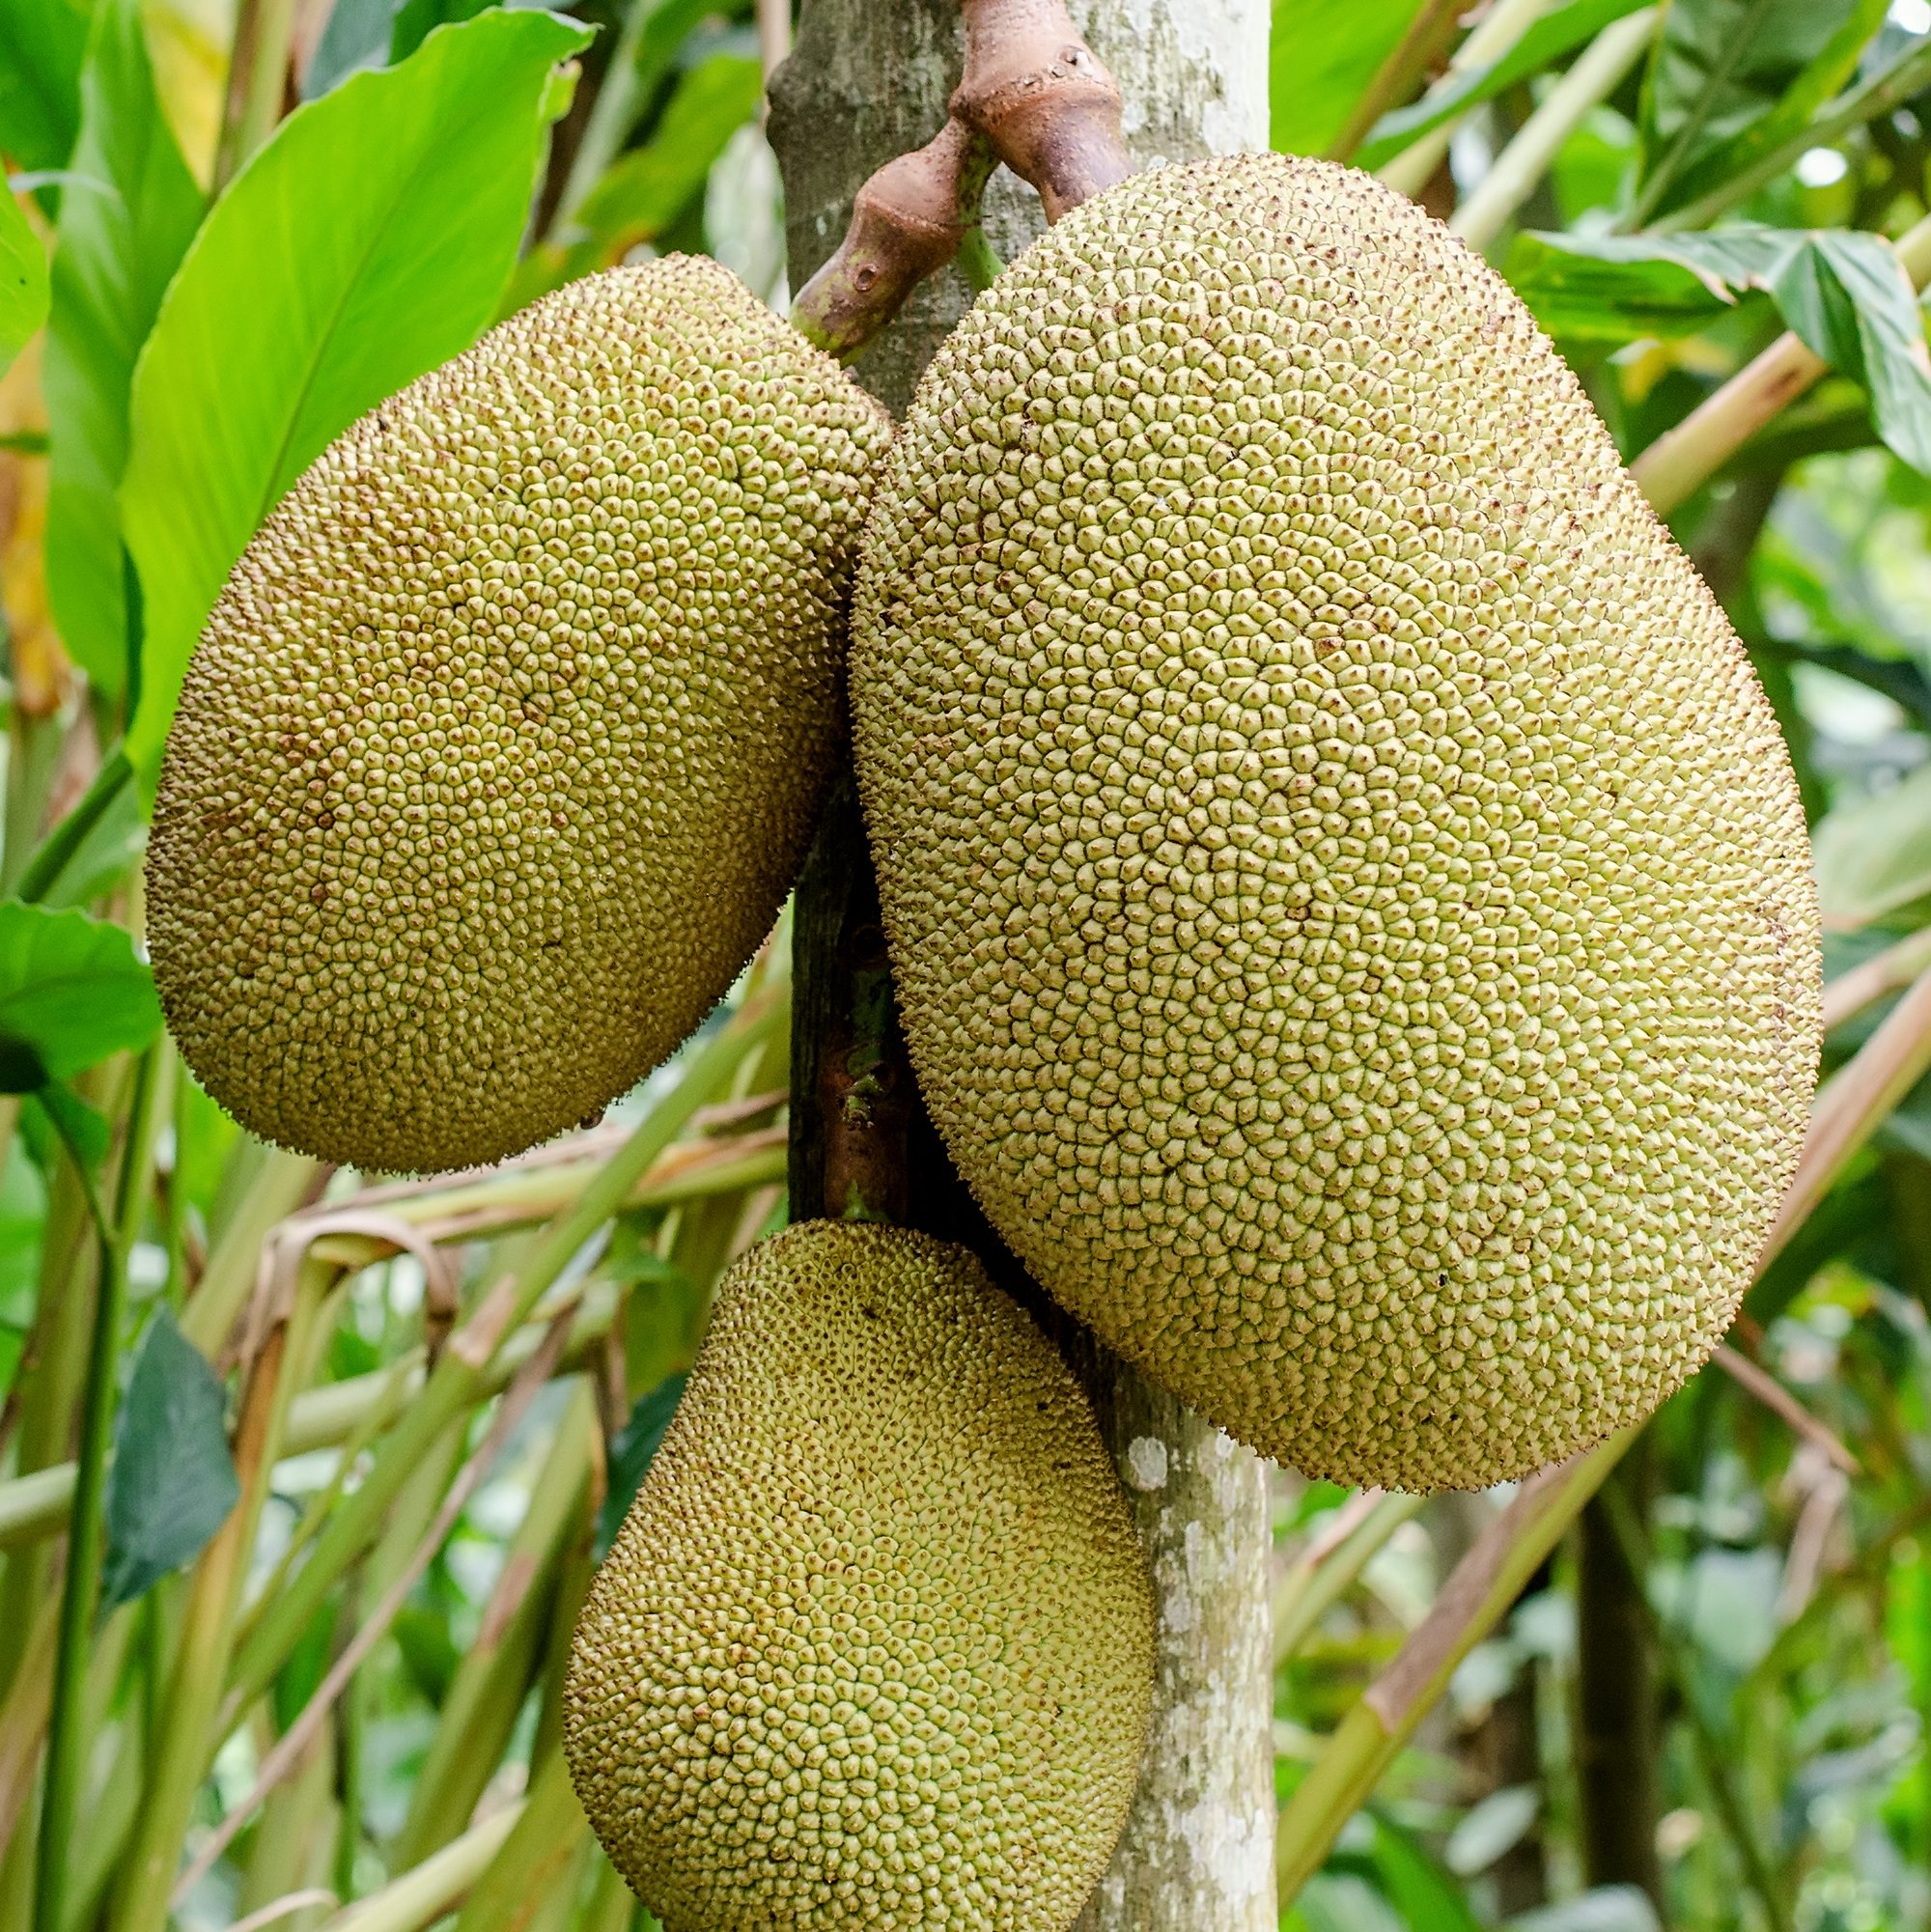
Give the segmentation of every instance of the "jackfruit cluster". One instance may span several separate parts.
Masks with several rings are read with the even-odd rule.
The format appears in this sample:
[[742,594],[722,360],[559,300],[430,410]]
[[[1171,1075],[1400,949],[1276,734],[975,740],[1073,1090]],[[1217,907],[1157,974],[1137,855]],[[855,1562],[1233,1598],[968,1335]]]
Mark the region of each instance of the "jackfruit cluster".
[[715,1003],[770,928],[804,853],[840,737],[840,663],[852,561],[889,421],[854,382],[714,262],[674,257],[570,283],[372,412],[327,448],[269,517],[233,572],[189,667],[160,776],[148,873],[148,931],[160,1000],[186,1061],[220,1103],[264,1136],[329,1161],[392,1171],[452,1168],[507,1156],[590,1117],[669,1053]]
[[566,1689],[565,1750],[584,1808],[614,1863],[669,1932],[766,1932],[774,1927],[949,1927],[962,1932],[1064,1932],[1110,1857],[1137,1774],[1152,1698],[1153,1627],[1149,1576],[1122,1494],[1084,1396],[1051,1346],[964,1248],[879,1224],[804,1222],[763,1244],[726,1274],[706,1341],[668,1432],[589,1595]]
[[1645,1414],[1705,1358],[1731,1319],[1796,1161],[1820,1050],[1820,941],[1804,819],[1780,734],[1735,634],[1628,474],[1576,380],[1506,285],[1437,222],[1367,176],[1318,162],[1253,155],[1136,176],[1077,210],[1008,268],[940,349],[919,388],[872,511],[855,596],[852,671],[857,767],[910,1049],[930,1111],[991,1220],[1047,1288],[1107,1341],[1243,1442],[1316,1476],[1418,1490],[1519,1478]]

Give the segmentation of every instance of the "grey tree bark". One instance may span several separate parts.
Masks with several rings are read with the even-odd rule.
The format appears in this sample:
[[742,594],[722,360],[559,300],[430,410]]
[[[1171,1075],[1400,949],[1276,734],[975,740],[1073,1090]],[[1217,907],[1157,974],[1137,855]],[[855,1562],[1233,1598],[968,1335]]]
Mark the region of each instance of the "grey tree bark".
[[[882,1127],[906,1148],[906,1218],[971,1244],[1057,1335],[1091,1388],[1153,1565],[1158,1603],[1158,1686],[1145,1768],[1120,1848],[1079,1922],[1079,1932],[1270,1932],[1275,1923],[1267,1558],[1269,1531],[1264,1465],[1052,1312],[996,1245],[944,1163],[894,1044],[857,1017],[876,988],[881,950],[869,860],[848,783],[832,801],[800,889],[796,939],[793,1214],[838,1212],[844,1202],[827,1200],[819,1117],[835,1057],[864,1039],[867,1085]],[[772,79],[770,134],[785,180],[791,283],[799,288],[838,244],[858,184],[884,160],[927,142],[940,127],[962,60],[957,0],[803,0],[795,53]],[[1075,20],[1122,88],[1127,142],[1142,167],[1266,145],[1268,0],[1071,0]],[[858,378],[900,413],[926,361],[971,299],[964,279],[951,269],[920,288],[899,320],[854,365]],[[1009,260],[1040,227],[1036,197],[1001,170],[988,191],[988,234]]]

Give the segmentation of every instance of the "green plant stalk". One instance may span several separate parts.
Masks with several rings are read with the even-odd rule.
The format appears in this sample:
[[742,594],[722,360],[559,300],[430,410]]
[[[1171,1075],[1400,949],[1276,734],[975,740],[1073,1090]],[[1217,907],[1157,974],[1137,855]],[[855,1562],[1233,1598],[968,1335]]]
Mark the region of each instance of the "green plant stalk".
[[[359,1452],[366,1432],[371,1439],[420,1391],[425,1376],[425,1355],[418,1347],[383,1369],[296,1394],[286,1424],[282,1453],[293,1458],[320,1448],[342,1447],[346,1455]],[[63,1524],[73,1492],[74,1467],[70,1461],[0,1483],[0,1553],[55,1534]],[[585,1294],[562,1358],[565,1370],[579,1368],[608,1331],[617,1309],[617,1294],[608,1282],[595,1285]],[[479,1391],[479,1402],[499,1393],[541,1341],[543,1323],[518,1330],[505,1343]],[[343,1469],[328,1495],[345,1484],[350,1470]],[[316,1513],[318,1524],[329,1514],[325,1505]]]
[[[89,1238],[88,1194],[72,1162],[62,1160],[51,1176],[37,1282],[36,1340],[41,1354],[21,1389],[14,1466],[29,1477],[68,1457],[89,1354],[91,1313],[98,1287],[98,1243]],[[52,1585],[50,1552],[10,1560],[0,1585],[0,1689],[12,1686],[30,1629]],[[71,1480],[53,1527],[64,1522],[71,1493]]]
[[[239,1631],[243,1637],[259,1609],[278,1596],[298,1558],[334,1510],[364,1449],[401,1410],[420,1381],[424,1352],[418,1349],[387,1369],[356,1381],[377,1381],[376,1397],[342,1439],[340,1459],[327,1483],[311,1498],[294,1526],[274,1571],[261,1587],[253,1607],[244,1611]],[[302,1453],[295,1445],[298,1405],[315,1391],[304,1391],[292,1407],[288,1438],[291,1454]],[[354,1386],[334,1384],[335,1389]]]
[[1380,117],[1409,99],[1452,34],[1463,8],[1460,0],[1422,0],[1400,42],[1392,48],[1355,103],[1346,123],[1328,150],[1327,158],[1348,163]]
[[518,1801],[494,1813],[418,1866],[328,1919],[321,1932],[420,1932],[456,1908],[486,1870],[514,1829],[525,1807],[525,1801]]
[[573,1208],[554,1222],[520,1269],[500,1276],[466,1322],[457,1330],[364,1480],[333,1518],[280,1598],[266,1609],[238,1654],[230,1679],[230,1710],[238,1713],[266,1689],[336,1582],[374,1541],[382,1518],[416,1466],[454,1420],[481,1400],[484,1378],[506,1334],[521,1325],[573,1258],[627,1200],[637,1181],[666,1148],[694,1111],[716,1097],[745,1052],[755,1048],[781,1014],[781,1000],[767,994],[749,1001],[694,1054],[678,1084],[662,1097],[584,1190]]
[[[40,1750],[50,1707],[59,1625],[59,1597],[45,1597],[31,1620],[20,1648],[20,1665],[0,1707],[0,1853],[18,1865],[15,1854],[26,1848],[14,1838],[21,1818],[31,1815]],[[0,1923],[14,1922],[0,1917]]]
[[561,1750],[552,1750],[540,1759],[531,1776],[527,1802],[519,1818],[470,1892],[456,1924],[455,1932],[522,1932],[573,1865],[592,1834],[572,1786]]
[[[90,1642],[100,1584],[105,1536],[103,1498],[118,1390],[116,1374],[126,1298],[126,1254],[131,1239],[108,1219],[80,1149],[69,1139],[57,1114],[49,1112],[82,1187],[99,1251],[91,1338],[82,1398],[79,1453],[70,1526],[37,1856],[34,1916],[40,1932],[64,1932],[68,1881],[88,1743],[84,1697]],[[154,1119],[158,1051],[152,1047],[142,1057],[136,1072],[118,1209],[131,1218],[142,1197]]]
[[106,812],[132,778],[132,770],[124,751],[117,748],[104,762],[81,798],[46,835],[27,858],[11,889],[11,896],[29,903],[38,903],[57,884],[64,870]]
[[201,1278],[182,1316],[182,1334],[212,1360],[223,1348],[256,1283],[262,1248],[274,1225],[295,1211],[315,1184],[322,1168],[307,1157],[276,1149],[266,1155],[243,1197],[217,1236]]
[[[369,1697],[368,1681],[362,1672],[356,1672],[338,1702],[336,1729],[336,1767],[337,1829],[334,1847],[332,1890],[339,1904],[347,1904],[356,1896],[356,1868],[363,1832],[362,1795]],[[352,1636],[346,1614],[337,1640],[345,1644]]]
[[[518,1170],[439,1191],[430,1190],[376,1200],[383,1216],[431,1232],[432,1239],[505,1234],[538,1225],[570,1204],[596,1164],[589,1160]],[[785,1148],[775,1134],[772,1144],[752,1145],[735,1158],[711,1161],[658,1177],[640,1177],[619,1211],[675,1206],[784,1179]],[[393,1245],[373,1234],[347,1232],[323,1235],[316,1242],[316,1251],[352,1269],[374,1264],[397,1252]],[[353,1200],[338,1204],[352,1209]]]
[[242,0],[235,30],[223,122],[218,142],[213,185],[218,193],[271,134],[281,115],[294,39],[295,13],[294,0]]
[[[326,1881],[333,1835],[334,1728],[331,1722],[318,1734],[298,1770],[267,1798],[249,1845],[244,1879],[235,1901],[236,1918],[248,1917],[279,1898]],[[280,1922],[281,1932],[298,1932],[305,1917],[294,1914]]]
[[555,240],[570,224],[575,213],[623,147],[643,101],[636,61],[644,29],[664,0],[631,0],[591,109],[558,201],[546,239]]
[[1829,1080],[1816,1098],[1803,1160],[1765,1245],[1758,1271],[1775,1259],[1838,1177],[1931,1065],[1931,967],[1926,967],[1855,1056]]
[[654,1928],[658,1922],[646,1914],[607,1858],[598,1849],[595,1854],[590,1894],[580,1920],[581,1932],[631,1932],[632,1920],[641,1915],[644,1924]]
[[[1543,12],[1547,0],[1497,0],[1452,56],[1443,82],[1470,69],[1490,65],[1511,49]],[[1377,174],[1385,183],[1411,196],[1418,195],[1435,174],[1467,112],[1423,135],[1385,162]]]
[[1845,1022],[1879,1000],[1905,988],[1931,965],[1931,925],[1902,938],[1828,983],[1824,992],[1824,1014],[1827,1030]]
[[[1785,332],[1668,432],[1659,437],[1630,464],[1631,472],[1659,515],[1667,516],[1705,484],[1766,424],[1825,376],[1829,367],[1792,332]],[[1931,216],[1926,216],[1892,245],[1915,289],[1922,290],[1931,276]]]
[[539,1764],[561,1747],[565,1687],[573,1650],[574,1634],[597,1566],[593,1554],[599,1493],[597,1486],[586,1484],[561,1547],[557,1582],[552,1596],[538,1692],[537,1724],[530,1750],[530,1763]]
[[120,1748],[115,1752],[102,1789],[90,1802],[87,1826],[76,1847],[77,1862],[70,1880],[70,1928],[96,1924],[113,1878],[120,1848],[126,1843],[142,1803],[145,1761],[145,1740],[125,1735]]
[[1704,228],[1777,177],[1811,149],[1831,146],[1868,122],[1905,104],[1931,81],[1931,42],[1906,48],[1889,68],[1852,90],[1801,129],[1730,179],[1692,202],[1647,223],[1646,233],[1663,234]]
[[[1644,1588],[1638,1586],[1634,1601],[1650,1633],[1653,1649],[1689,1727],[1714,1807],[1730,1838],[1748,1885],[1755,1894],[1772,1932],[1795,1932],[1791,1913],[1737,1789],[1721,1746],[1680,1662],[1687,1633],[1664,1629]],[[1606,1484],[1598,1498],[1629,1571],[1639,1580],[1651,1572],[1646,1539],[1624,1492],[1617,1484]]]
[[216,1727],[221,1687],[232,1642],[235,1612],[289,1413],[296,1366],[309,1356],[310,1339],[331,1281],[327,1272],[310,1261],[297,1273],[292,1311],[269,1333],[247,1377],[237,1439],[237,1460],[242,1482],[241,1498],[196,1563],[144,1806],[107,1921],[112,1932],[163,1932],[171,1888],[195,1799],[217,1743]]
[[1595,1447],[1525,1482],[1507,1508],[1486,1527],[1391,1665],[1342,1721],[1282,1812],[1275,1842],[1278,1906],[1285,1912],[1422,1719],[1439,1699],[1464,1658],[1503,1614],[1637,1432],[1627,1428]]
[[1533,191],[1571,134],[1590,113],[1614,91],[1648,46],[1657,26],[1657,10],[1645,9],[1612,23],[1595,38],[1507,144],[1480,182],[1455,213],[1448,226],[1478,251],[1486,248]]
[[[0,890],[12,895],[15,879],[25,870],[38,840],[57,770],[64,733],[58,718],[30,715],[15,706],[10,708],[8,761],[6,783],[4,843],[0,845]],[[7,634],[4,618],[0,618],[0,637]]]
[[392,1870],[406,1869],[460,1835],[501,1759],[527,1695],[563,1555],[591,1476],[597,1415],[588,1386],[579,1381],[559,1424],[484,1613],[477,1641],[465,1650],[437,1717],[437,1725],[414,1786],[408,1816],[388,1854]]
[[1277,1669],[1295,1654],[1327,1610],[1351,1587],[1368,1562],[1402,1525],[1414,1517],[1426,1502],[1426,1497],[1392,1492],[1378,1498],[1371,1510],[1342,1541],[1314,1563],[1299,1563],[1283,1580],[1273,1604],[1273,1668]]

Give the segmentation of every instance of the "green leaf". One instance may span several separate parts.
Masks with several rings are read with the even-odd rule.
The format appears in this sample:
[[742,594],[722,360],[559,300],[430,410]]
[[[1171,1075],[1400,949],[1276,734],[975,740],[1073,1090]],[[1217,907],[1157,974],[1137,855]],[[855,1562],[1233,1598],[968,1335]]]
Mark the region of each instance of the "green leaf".
[[98,1170],[112,1142],[112,1128],[103,1114],[79,1097],[66,1081],[52,1081],[22,1098],[20,1120],[22,1138],[31,1157],[44,1175],[51,1175],[75,1148],[89,1171]]
[[36,1162],[10,1158],[0,1168],[0,1326],[23,1329],[31,1325],[34,1313],[47,1202],[45,1182]]
[[544,0],[403,0],[394,14],[389,59],[396,64],[409,57],[436,26],[465,22],[494,4],[511,9],[541,11]]
[[[1624,343],[1644,335],[1668,336],[1695,332],[1735,302],[1729,278],[1712,266],[1721,235],[1667,238],[1595,236],[1569,233],[1525,232],[1517,236],[1507,261],[1507,276],[1543,327],[1562,341]],[[1687,251],[1673,245],[1686,239],[1693,244]]]
[[606,173],[580,209],[575,222],[607,249],[622,249],[659,235],[686,209],[702,189],[712,166],[737,128],[755,115],[764,89],[759,62],[732,54],[717,54],[685,74],[647,144],[629,152]]
[[0,149],[23,169],[36,171],[61,168],[70,153],[79,125],[79,77],[88,32],[88,11],[66,0],[0,0]]
[[168,293],[135,372],[123,513],[146,604],[143,686],[126,745],[144,792],[150,794],[187,658],[228,571],[273,504],[336,434],[407,381],[464,349],[491,317],[523,230],[546,130],[540,112],[554,64],[586,44],[590,30],[545,13],[495,10],[436,33],[402,67],[354,75],[329,96],[296,110],[250,162],[205,222]]
[[1874,426],[1891,451],[1920,471],[1931,474],[1931,356],[1927,356],[1918,298],[1895,255],[1881,237],[1861,232],[1738,228],[1708,233],[1623,237],[1538,234],[1522,238],[1510,260],[1511,279],[1538,318],[1554,335],[1629,337],[1641,331],[1666,333],[1696,326],[1749,289],[1767,290],[1787,324],[1814,353],[1871,392]]
[[594,1551],[596,1559],[601,1562],[610,1547],[663,1440],[683,1393],[686,1379],[684,1373],[673,1373],[639,1398],[624,1427],[618,1431],[609,1445],[608,1487],[597,1519]]
[[1358,4],[1338,7],[1329,0],[1273,0],[1270,64],[1271,145],[1277,152],[1315,155],[1325,154],[1347,124],[1357,99],[1402,40],[1424,0],[1358,0]]
[[115,1424],[113,1460],[106,1490],[107,1548],[100,1601],[100,1615],[139,1597],[161,1578],[192,1560],[220,1527],[240,1496],[226,1432],[224,1389],[205,1357],[182,1336],[170,1306],[161,1303],[142,1339]]
[[1883,25],[1888,0],[1857,0],[1849,8],[1817,10],[1826,20],[1834,10],[1842,13],[1838,27],[1803,69],[1779,86],[1774,73],[1763,98],[1768,107],[1727,139],[1692,157],[1672,175],[1665,190],[1656,196],[1654,211],[1680,208],[1717,189],[1794,140],[1858,70],[1861,56]]
[[1646,217],[1716,184],[1804,125],[1855,70],[1859,53],[1882,23],[1887,0],[1673,0],[1667,11],[1644,87],[1639,208]]
[[1378,121],[1355,157],[1356,166],[1376,169],[1414,140],[1486,99],[1548,68],[1617,20],[1637,11],[1651,0],[1564,0],[1537,18],[1516,44],[1493,63],[1464,70],[1419,100],[1385,115]]
[[138,958],[126,930],[73,910],[58,911],[11,900],[0,904],[0,1092],[25,1093],[78,1072],[117,1051],[144,1048],[159,1028],[160,1014],[149,967]]
[[335,0],[320,40],[301,78],[301,97],[304,101],[317,99],[334,89],[353,71],[385,65],[389,58],[395,13],[394,0]]
[[210,1214],[231,1155],[241,1130],[184,1068],[177,1082],[175,1153],[171,1197],[197,1210],[206,1220]]
[[710,171],[736,130],[753,118],[762,96],[762,72],[758,61],[719,53],[685,74],[648,141],[623,154],[602,178],[567,228],[563,241],[533,249],[518,266],[501,308],[510,314],[557,287],[621,260],[630,249],[655,239],[678,219],[704,189]]
[[184,162],[156,95],[137,0],[100,0],[81,82],[82,123],[60,216],[42,380],[52,430],[45,547],[46,585],[64,646],[98,692],[119,694],[127,682],[130,647],[119,491],[127,453],[127,399],[137,355],[204,210],[203,196]]
[[1931,766],[1923,766],[1883,793],[1840,805],[1827,814],[1813,832],[1813,855],[1824,917],[1831,929],[1849,930],[1893,916],[1931,914]]
[[49,301],[49,280],[46,254],[13,193],[0,182],[0,374],[4,372],[46,319]]
[[1425,1851],[1383,1814],[1376,1812],[1372,1860],[1380,1886],[1407,1927],[1428,1926],[1431,1932],[1485,1932],[1481,1922],[1471,1912],[1458,1884]]

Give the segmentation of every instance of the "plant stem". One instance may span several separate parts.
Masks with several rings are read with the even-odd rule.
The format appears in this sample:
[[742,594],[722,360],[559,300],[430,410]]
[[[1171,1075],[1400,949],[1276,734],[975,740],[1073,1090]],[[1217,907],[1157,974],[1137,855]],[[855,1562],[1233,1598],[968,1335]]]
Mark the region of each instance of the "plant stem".
[[223,121],[216,152],[212,188],[216,195],[266,140],[280,119],[287,91],[295,14],[295,0],[241,0],[234,36]]
[[133,772],[124,751],[116,749],[102,765],[81,798],[64,815],[27,857],[11,888],[12,896],[29,903],[41,902],[57,883],[64,869],[131,779]]
[[[1611,1481],[1592,1504],[1600,1518],[1600,1533],[1614,1541],[1616,1561],[1632,1582],[1624,1614],[1641,1627],[1648,1649],[1675,1692],[1675,1701],[1688,1724],[1716,1811],[1731,1840],[1747,1883],[1755,1893],[1772,1932],[1795,1932],[1790,1910],[1737,1788],[1721,1742],[1698,1702],[1696,1688],[1680,1663],[1687,1633],[1663,1629],[1641,1581],[1650,1574],[1649,1546],[1629,1489]],[[1660,1895],[1660,1872],[1652,1897]]]
[[[103,1498],[116,1403],[120,1334],[125,1305],[125,1239],[108,1220],[85,1157],[69,1135],[58,1110],[47,1109],[80,1183],[99,1248],[92,1330],[83,1393],[78,1461],[69,1522],[68,1559],[62,1598],[37,1861],[35,1917],[39,1932],[64,1932],[68,1878],[87,1753],[83,1699],[92,1629],[99,1588],[104,1544]],[[141,1184],[131,1176],[144,1166],[153,1117],[156,1050],[144,1054],[136,1074],[122,1190],[124,1210],[138,1199]]]
[[1931,42],[1907,46],[1890,67],[1852,90],[1809,124],[1714,189],[1646,225],[1646,233],[1663,234],[1704,228],[1787,169],[1803,154],[1816,148],[1828,148],[1865,123],[1908,103],[1931,79]]
[[1460,1663],[1515,1601],[1524,1585],[1633,1440],[1635,1431],[1626,1429],[1599,1445],[1523,1483],[1512,1502],[1487,1526],[1449,1578],[1395,1660],[1343,1719],[1280,1816],[1276,1845],[1277,1905],[1284,1913],[1325,1859],[1335,1837],[1367,1798],[1414,1727],[1440,1698]]
[[676,1086],[664,1094],[568,1211],[546,1230],[521,1267],[501,1274],[448,1344],[367,1476],[329,1522],[302,1568],[250,1632],[233,1664],[228,1703],[238,1713],[266,1689],[338,1580],[370,1545],[390,1503],[417,1465],[451,1424],[477,1402],[487,1373],[506,1335],[521,1325],[566,1267],[627,1199],[635,1184],[695,1111],[722,1092],[740,1061],[782,1017],[778,989],[755,996],[693,1053]]
[[[1458,47],[1440,85],[1445,86],[1469,70],[1490,65],[1511,49],[1543,12],[1547,0],[1497,0]],[[1437,171],[1466,115],[1468,109],[1422,135],[1377,170],[1381,180],[1408,195],[1418,196]]]
[[1926,968],[1855,1056],[1819,1092],[1798,1170],[1765,1245],[1758,1271],[1770,1265],[1861,1147],[1931,1065],[1931,968]]
[[645,27],[665,0],[631,0],[603,73],[548,227],[546,239],[557,239],[623,147],[643,102],[636,61]]
[[528,1799],[516,1824],[467,1896],[454,1932],[523,1932],[536,1903],[556,1891],[591,1836],[591,1828],[576,1798],[560,1747],[553,1747],[532,1768]]
[[235,1612],[285,1427],[296,1373],[305,1361],[327,1281],[311,1266],[296,1279],[291,1308],[273,1325],[255,1357],[243,1386],[234,1452],[241,1486],[240,1498],[195,1565],[142,1809],[106,1922],[116,1932],[161,1932],[168,1915],[168,1895],[196,1797],[218,1740],[219,1693],[233,1636]]
[[1328,158],[1342,162],[1349,161],[1382,115],[1404,103],[1412,95],[1427,69],[1452,36],[1463,7],[1462,0],[1423,0],[1398,44],[1387,55],[1353,107],[1346,123],[1328,150]]
[[567,1311],[554,1319],[544,1342],[512,1385],[482,1441],[458,1474],[428,1526],[370,1612],[302,1709],[264,1758],[253,1785],[206,1838],[173,1888],[169,1905],[177,1911],[243,1828],[252,1812],[296,1765],[324,1725],[332,1706],[401,1610],[410,1589],[420,1580],[458,1523],[462,1510],[556,1364],[569,1324]]
[[1624,17],[1605,29],[1566,71],[1499,154],[1489,171],[1448,223],[1452,230],[1478,250],[1486,248],[1535,188],[1572,132],[1617,87],[1646,48],[1655,32],[1658,15],[1653,7]]
[[1363,1499],[1368,1505],[1338,1543],[1325,1550],[1309,1550],[1282,1581],[1272,1598],[1273,1666],[1275,1670],[1290,1660],[1323,1614],[1352,1585],[1374,1555],[1400,1526],[1418,1513],[1427,1498],[1416,1495],[1392,1493]]
[[[1714,475],[1749,437],[1818,380],[1829,367],[1793,333],[1786,331],[1680,422],[1648,447],[1629,467],[1658,514],[1667,516]],[[1913,287],[1921,290],[1931,278],[1931,216],[1924,218],[1894,243],[1894,251]]]
[[413,1869],[326,1921],[321,1932],[419,1932],[457,1907],[479,1879],[512,1833],[524,1808],[523,1800],[496,1811]]
[[1931,925],[1902,938],[1825,985],[1824,1019],[1827,1030],[1842,1023],[1891,993],[1900,992],[1931,965]]

